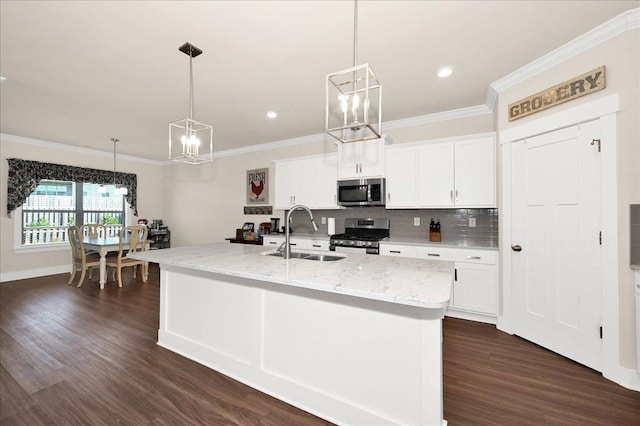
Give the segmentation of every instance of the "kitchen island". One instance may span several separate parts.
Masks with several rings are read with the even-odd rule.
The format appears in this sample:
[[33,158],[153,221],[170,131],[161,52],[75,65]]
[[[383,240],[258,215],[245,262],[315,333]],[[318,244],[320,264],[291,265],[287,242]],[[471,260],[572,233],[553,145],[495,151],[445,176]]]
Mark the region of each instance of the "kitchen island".
[[158,344],[293,405],[338,424],[368,425],[395,424],[443,425],[442,360],[442,319],[450,298],[453,269],[452,262],[383,257],[374,255],[350,254],[343,259],[323,262],[304,259],[285,259],[267,254],[274,251],[264,247],[219,243],[134,254],[136,258],[161,264]]

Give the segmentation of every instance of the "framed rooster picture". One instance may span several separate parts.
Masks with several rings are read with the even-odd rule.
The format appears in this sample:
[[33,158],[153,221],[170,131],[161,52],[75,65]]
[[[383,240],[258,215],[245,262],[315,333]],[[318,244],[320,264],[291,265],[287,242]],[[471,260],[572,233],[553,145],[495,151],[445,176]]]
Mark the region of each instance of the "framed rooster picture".
[[261,169],[253,169],[247,171],[247,205],[264,204],[268,204],[268,174],[269,168],[263,168]]

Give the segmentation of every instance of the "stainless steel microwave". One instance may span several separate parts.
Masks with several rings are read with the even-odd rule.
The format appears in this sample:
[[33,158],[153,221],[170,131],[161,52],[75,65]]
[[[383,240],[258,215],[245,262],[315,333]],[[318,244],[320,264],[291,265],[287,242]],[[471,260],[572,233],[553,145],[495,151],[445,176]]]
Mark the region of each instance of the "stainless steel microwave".
[[345,206],[385,206],[385,178],[372,178],[370,179],[344,180],[337,182],[337,191],[338,205]]

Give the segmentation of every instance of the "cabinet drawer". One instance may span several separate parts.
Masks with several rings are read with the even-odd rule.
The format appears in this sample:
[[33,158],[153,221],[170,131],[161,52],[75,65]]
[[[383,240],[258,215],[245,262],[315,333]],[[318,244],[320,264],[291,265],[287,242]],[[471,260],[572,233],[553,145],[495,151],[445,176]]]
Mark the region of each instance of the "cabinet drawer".
[[395,244],[380,244],[380,255],[405,257],[414,258],[416,257],[416,247],[407,245]]
[[299,248],[307,249],[310,250],[329,251],[329,246],[330,244],[328,240],[318,240],[304,239],[300,239],[299,242]]
[[421,246],[423,247],[416,247],[416,257],[425,259],[451,261],[495,265],[497,261],[497,251],[491,250],[485,250],[463,249],[451,248],[429,247]]
[[267,236],[263,236],[263,246],[272,247],[279,247],[284,241],[284,237]]

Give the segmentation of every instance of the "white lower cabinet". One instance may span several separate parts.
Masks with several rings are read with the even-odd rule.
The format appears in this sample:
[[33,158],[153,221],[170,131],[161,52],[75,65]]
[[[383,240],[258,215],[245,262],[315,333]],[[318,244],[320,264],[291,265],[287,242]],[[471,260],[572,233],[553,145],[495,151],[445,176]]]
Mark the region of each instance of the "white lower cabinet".
[[449,307],[458,310],[477,312],[485,314],[497,315],[497,288],[496,265],[465,263],[467,262],[455,262],[454,279],[452,297]]
[[446,313],[449,316],[491,323],[495,323],[498,311],[498,300],[497,251],[489,250],[460,249],[456,248],[411,245],[406,244],[380,243],[380,255],[447,261],[454,261],[454,280],[452,284],[452,294],[449,306]]

